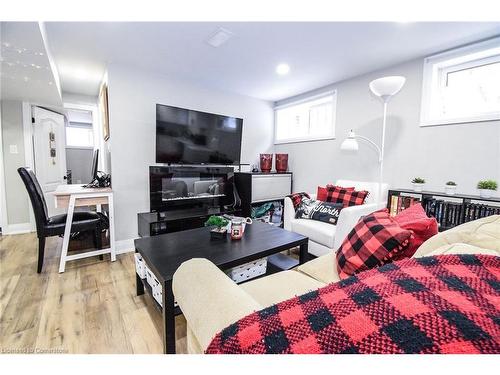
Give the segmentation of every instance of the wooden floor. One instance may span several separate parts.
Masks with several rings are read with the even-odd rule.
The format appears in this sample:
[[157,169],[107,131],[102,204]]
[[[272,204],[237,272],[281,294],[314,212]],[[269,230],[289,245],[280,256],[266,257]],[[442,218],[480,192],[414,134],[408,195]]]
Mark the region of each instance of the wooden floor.
[[[96,257],[68,262],[65,273],[58,274],[58,263],[63,239],[57,237],[47,238],[44,267],[41,274],[36,274],[37,248],[37,239],[35,233],[0,237],[0,353],[11,351],[27,352],[48,350],[67,353],[162,353],[161,316],[148,295],[135,296],[135,274],[133,253],[118,255],[116,262],[111,263],[107,254],[102,262]],[[183,316],[178,316],[176,323],[176,353],[186,353],[186,324]],[[78,247],[78,240],[72,245]]]

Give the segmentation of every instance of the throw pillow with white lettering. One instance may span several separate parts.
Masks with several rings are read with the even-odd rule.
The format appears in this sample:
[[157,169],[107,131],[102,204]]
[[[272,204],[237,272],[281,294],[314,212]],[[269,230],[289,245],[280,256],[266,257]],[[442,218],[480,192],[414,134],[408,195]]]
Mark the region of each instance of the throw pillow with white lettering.
[[301,203],[297,208],[296,213],[296,218],[304,219],[308,219],[325,222],[336,226],[340,212],[343,207],[343,203],[332,203],[315,200],[304,198]]

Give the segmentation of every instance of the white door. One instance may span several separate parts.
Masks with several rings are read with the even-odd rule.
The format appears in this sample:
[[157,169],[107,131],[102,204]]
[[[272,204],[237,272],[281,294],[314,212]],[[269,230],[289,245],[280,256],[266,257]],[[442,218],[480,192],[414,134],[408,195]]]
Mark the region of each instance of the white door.
[[64,209],[55,208],[55,201],[52,194],[56,189],[58,185],[66,184],[66,168],[65,145],[65,123],[63,115],[38,107],[33,107],[34,126],[33,137],[35,174],[44,193],[47,204],[49,216],[64,213]]

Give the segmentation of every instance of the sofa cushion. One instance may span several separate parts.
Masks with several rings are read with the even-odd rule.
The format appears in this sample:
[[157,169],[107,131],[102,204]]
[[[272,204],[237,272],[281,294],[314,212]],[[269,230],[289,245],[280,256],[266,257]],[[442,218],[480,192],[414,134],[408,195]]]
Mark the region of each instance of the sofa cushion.
[[300,295],[319,288],[326,284],[295,271],[291,270],[276,273],[271,275],[241,284],[240,287],[258,303],[264,307],[270,306],[298,295]]
[[410,241],[410,243],[401,253],[397,255],[395,259],[400,259],[406,257],[411,257],[422,244],[427,240],[438,233],[438,223],[434,217],[428,217],[420,203],[414,204],[401,212],[394,217],[394,219],[402,228],[413,231],[413,237]]
[[341,279],[343,279],[358,273],[393,261],[394,257],[407,246],[412,235],[411,231],[403,229],[389,215],[387,209],[383,209],[367,215],[360,220],[348,235],[344,241],[336,254],[337,264],[337,270]]
[[[425,256],[443,255],[456,254],[479,254],[499,256],[500,258],[500,249],[491,249],[483,248],[469,244],[459,243],[452,244],[444,245],[426,254]],[[417,259],[425,255],[413,256]]]
[[[328,193],[327,189],[335,186],[332,184],[327,184],[326,187],[317,186],[317,199],[323,201],[327,201]],[[336,187],[344,189],[350,191],[356,190],[353,188],[355,187],[342,187],[338,186]]]
[[303,199],[308,198],[306,199],[310,199],[310,195],[304,192],[301,192],[297,193],[293,193],[289,195],[286,196],[291,199],[294,209],[298,209],[296,208],[301,204]]
[[330,251],[329,253],[316,258],[303,264],[299,266],[296,270],[304,274],[326,284],[336,282],[340,280],[336,267],[332,267],[332,264],[335,264],[335,251]]
[[363,204],[368,196],[369,192],[365,190],[359,191],[354,190],[350,190],[337,186],[326,186],[327,193],[326,202],[339,203],[343,204],[344,207],[359,205]]
[[340,212],[343,207],[342,203],[336,203],[324,202],[319,200],[315,200],[304,198],[301,203],[296,209],[296,218],[307,219],[319,221],[331,224],[336,226],[340,213]]
[[336,229],[336,226],[327,223],[305,219],[296,219],[291,222],[292,231],[307,237],[311,240],[315,242],[325,246],[329,248],[333,248],[334,241]]
[[493,215],[466,223],[440,233],[432,237],[421,245],[414,256],[424,256],[442,246],[457,243],[464,243],[483,248],[500,251],[500,215]]

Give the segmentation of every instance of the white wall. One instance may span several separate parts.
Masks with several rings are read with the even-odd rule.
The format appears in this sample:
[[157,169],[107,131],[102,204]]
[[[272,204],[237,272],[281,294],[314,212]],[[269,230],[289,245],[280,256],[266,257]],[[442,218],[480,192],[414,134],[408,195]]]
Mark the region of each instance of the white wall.
[[117,241],[137,238],[137,213],[149,211],[149,185],[148,166],[155,164],[155,131],[156,103],[224,114],[244,118],[241,163],[256,163],[260,152],[272,151],[273,133],[273,116],[272,103],[244,96],[203,88],[165,76],[157,75],[123,66],[112,64],[108,67],[109,109],[111,154],[112,186],[115,193],[115,217]]
[[[376,152],[368,145],[360,141],[360,148],[357,155],[349,155],[340,151],[340,145],[350,129],[354,129],[357,133],[368,137],[381,144],[382,102],[370,93],[368,85],[371,80],[388,75],[404,75],[407,81],[401,92],[388,104],[388,123],[386,136],[385,179],[392,187],[409,188],[411,178],[418,176],[424,177],[427,181],[426,189],[443,191],[443,186],[447,180],[455,180],[458,184],[457,192],[477,194],[475,187],[478,180],[488,178],[494,179],[500,182],[500,121],[428,127],[419,127],[423,59],[418,59],[407,63],[330,85],[324,89],[337,89],[338,95],[335,140],[276,145],[275,152],[289,153],[289,165],[294,174],[294,190],[315,192],[317,186],[332,182],[340,178],[378,181],[378,166]],[[276,103],[283,104],[294,99],[290,98]],[[306,93],[294,98],[304,97]]]
[[[23,183],[16,169],[25,165],[25,155],[23,125],[22,101],[2,100],[1,105],[3,153],[6,203],[8,224],[11,225],[29,223],[29,206],[30,208],[29,198]],[[17,153],[10,153],[10,145],[17,146]]]

